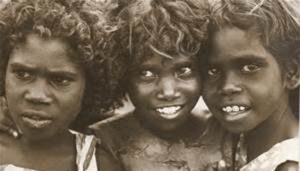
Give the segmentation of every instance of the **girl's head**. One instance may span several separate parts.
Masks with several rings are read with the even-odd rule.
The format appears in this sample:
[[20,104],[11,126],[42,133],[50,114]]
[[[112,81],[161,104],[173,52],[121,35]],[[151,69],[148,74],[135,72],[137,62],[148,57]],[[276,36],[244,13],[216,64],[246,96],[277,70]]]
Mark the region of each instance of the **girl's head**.
[[234,132],[242,132],[251,130],[270,118],[278,118],[282,117],[289,107],[289,90],[296,89],[299,85],[299,74],[300,52],[299,48],[300,40],[300,29],[296,22],[289,14],[279,1],[275,0],[249,0],[245,1],[239,0],[222,0],[213,6],[218,8],[213,14],[212,22],[210,26],[211,36],[208,46],[208,50],[207,57],[204,61],[204,98],[210,109],[226,128]]
[[105,38],[104,21],[101,17],[101,11],[90,8],[89,4],[79,0],[66,1],[62,0],[24,0],[10,2],[0,13],[0,44],[1,72],[0,88],[1,96],[5,96],[7,100],[9,110],[13,119],[24,134],[30,135],[31,131],[42,130],[46,130],[45,134],[39,134],[43,136],[55,134],[59,130],[69,128],[73,121],[80,120],[110,109],[111,105],[114,100],[111,94],[115,87],[109,85],[113,82],[106,74],[108,69],[105,57],[100,54],[100,48],[96,54],[93,50],[93,45],[101,43],[93,41]]
[[207,21],[203,11],[197,7],[192,2],[183,0],[168,0],[164,1],[152,0],[138,0],[123,8],[119,13],[120,22],[124,21],[120,30],[120,34],[116,34],[118,46],[115,56],[124,61],[121,67],[124,69],[124,78],[121,85],[126,88],[123,92],[128,92],[131,100],[136,108],[137,117],[153,129],[168,131],[173,130],[181,126],[186,121],[189,116],[191,111],[198,99],[200,94],[200,80],[198,62],[195,56],[198,52],[202,44],[201,42],[206,38],[206,31]]

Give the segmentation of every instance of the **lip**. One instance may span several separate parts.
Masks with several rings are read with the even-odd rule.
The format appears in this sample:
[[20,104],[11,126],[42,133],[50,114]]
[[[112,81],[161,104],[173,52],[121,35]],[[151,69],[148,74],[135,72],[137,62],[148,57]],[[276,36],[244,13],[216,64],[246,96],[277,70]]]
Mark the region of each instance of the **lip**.
[[[234,105],[233,103],[231,104],[222,105],[219,110],[222,114],[225,121],[230,122],[232,122],[240,120],[248,116],[251,110],[251,107],[248,105],[235,103]],[[228,108],[229,106],[229,109],[225,109],[223,108]],[[237,108],[239,109],[236,109]]]
[[48,126],[53,123],[53,118],[48,116],[47,113],[34,111],[26,111],[21,114],[21,119],[25,125],[26,125],[31,128],[39,129],[44,128]]
[[155,112],[159,114],[159,116],[165,119],[170,120],[177,118],[181,113],[182,109],[183,111],[184,105],[166,105],[164,106],[157,107],[153,110],[155,110]]

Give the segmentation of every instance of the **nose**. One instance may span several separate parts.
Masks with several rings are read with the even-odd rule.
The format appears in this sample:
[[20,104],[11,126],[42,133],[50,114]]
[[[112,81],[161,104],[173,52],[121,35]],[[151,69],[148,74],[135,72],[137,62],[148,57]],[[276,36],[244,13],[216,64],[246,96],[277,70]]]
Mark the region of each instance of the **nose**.
[[228,96],[231,95],[237,94],[241,92],[242,92],[243,88],[242,90],[241,82],[238,76],[234,73],[227,73],[225,77],[224,76],[223,84],[221,86],[220,90],[220,94]]
[[171,79],[161,79],[159,84],[158,85],[159,90],[157,94],[157,98],[161,100],[164,100],[171,101],[178,98],[180,95],[180,91],[179,93],[178,88],[175,80]]
[[40,81],[35,81],[35,83],[30,85],[30,86],[27,90],[25,94],[25,98],[28,102],[36,104],[50,104],[52,102],[52,98],[50,96],[49,88],[47,82],[43,80],[38,80]]

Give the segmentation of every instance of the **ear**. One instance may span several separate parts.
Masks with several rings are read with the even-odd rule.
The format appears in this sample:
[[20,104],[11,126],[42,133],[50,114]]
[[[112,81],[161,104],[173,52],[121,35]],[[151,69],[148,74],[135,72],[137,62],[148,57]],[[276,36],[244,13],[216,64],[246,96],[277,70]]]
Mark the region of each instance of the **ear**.
[[285,85],[287,89],[291,90],[297,88],[300,84],[300,63],[298,61],[294,60],[288,62],[285,68]]
[[1,107],[0,111],[3,112],[3,113],[5,116],[8,112],[7,113],[8,109],[6,99],[4,96],[0,96],[0,109]]

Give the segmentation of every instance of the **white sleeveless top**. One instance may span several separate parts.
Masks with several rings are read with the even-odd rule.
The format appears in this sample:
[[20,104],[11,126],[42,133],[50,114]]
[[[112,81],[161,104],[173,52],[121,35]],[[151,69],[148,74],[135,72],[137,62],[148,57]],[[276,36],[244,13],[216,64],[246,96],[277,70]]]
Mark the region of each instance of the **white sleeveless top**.
[[[78,170],[76,171],[98,171],[97,165],[95,152],[96,148],[95,149],[97,141],[95,137],[91,135],[86,135],[73,131],[69,131],[76,136],[76,150],[77,154],[76,159],[76,163]],[[38,170],[33,170],[31,169],[18,167],[11,164],[7,165],[1,165],[0,167],[0,171],[36,171]]]
[[256,158],[240,169],[240,171],[275,171],[277,167],[285,162],[290,161],[294,161],[299,163],[300,157],[300,137],[295,137],[297,138],[288,139],[279,143],[275,145],[269,150]]

